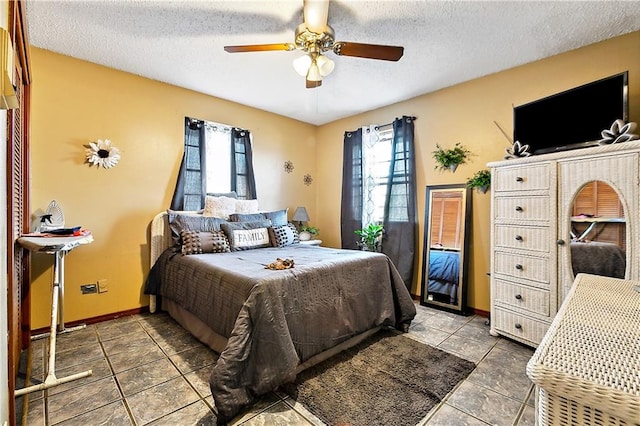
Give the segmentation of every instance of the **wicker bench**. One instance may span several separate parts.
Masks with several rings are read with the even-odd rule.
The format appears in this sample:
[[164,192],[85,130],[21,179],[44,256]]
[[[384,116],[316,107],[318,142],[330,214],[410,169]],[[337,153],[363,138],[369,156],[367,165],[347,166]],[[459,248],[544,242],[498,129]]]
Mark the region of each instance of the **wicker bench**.
[[536,416],[538,425],[640,425],[640,282],[583,274],[579,274],[561,308],[527,366],[527,375],[536,386]]

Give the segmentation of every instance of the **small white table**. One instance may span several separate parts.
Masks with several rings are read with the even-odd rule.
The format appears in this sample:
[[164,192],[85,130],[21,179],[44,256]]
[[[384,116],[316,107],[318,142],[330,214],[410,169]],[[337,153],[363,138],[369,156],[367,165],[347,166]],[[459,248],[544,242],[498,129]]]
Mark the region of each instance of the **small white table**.
[[58,379],[55,375],[55,357],[56,335],[84,328],[85,324],[70,328],[65,328],[64,317],[64,256],[79,245],[88,244],[94,241],[91,234],[86,235],[63,237],[53,236],[23,236],[17,240],[20,245],[33,252],[53,255],[54,259],[53,268],[52,301],[50,332],[35,338],[49,336],[49,356],[47,377],[43,383],[16,390],[15,397],[32,392],[42,390],[92,375],[92,370],[89,370]]
[[316,239],[311,239],[313,240],[300,241],[300,244],[314,246],[319,246],[322,244],[322,240]]

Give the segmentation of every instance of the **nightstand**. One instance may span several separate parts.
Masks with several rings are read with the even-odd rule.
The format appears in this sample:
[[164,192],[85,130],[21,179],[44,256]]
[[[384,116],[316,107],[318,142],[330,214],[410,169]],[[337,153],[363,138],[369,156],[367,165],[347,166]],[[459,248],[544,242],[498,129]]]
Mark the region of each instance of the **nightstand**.
[[313,240],[300,241],[300,244],[314,246],[319,246],[322,244],[322,240],[317,239],[313,239]]

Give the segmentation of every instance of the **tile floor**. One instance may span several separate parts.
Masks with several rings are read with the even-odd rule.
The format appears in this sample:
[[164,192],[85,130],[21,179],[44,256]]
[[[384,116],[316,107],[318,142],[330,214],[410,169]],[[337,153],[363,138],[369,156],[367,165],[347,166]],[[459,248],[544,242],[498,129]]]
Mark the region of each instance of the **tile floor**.
[[[59,335],[55,371],[58,378],[92,369],[92,376],[54,387],[28,395],[23,424],[30,425],[215,425],[215,414],[211,409],[213,401],[208,384],[209,373],[217,357],[215,353],[197,341],[166,314],[140,314],[96,324],[81,330]],[[419,425],[534,425],[534,400],[532,386],[525,373],[525,366],[534,351],[509,340],[490,336],[484,318],[476,316],[464,317],[416,305],[419,313],[412,324],[408,336],[475,362],[478,367],[446,397]],[[324,424],[289,397],[272,392],[235,418],[232,425],[320,425]],[[32,354],[32,375],[34,383],[44,380],[48,339],[33,341]]]

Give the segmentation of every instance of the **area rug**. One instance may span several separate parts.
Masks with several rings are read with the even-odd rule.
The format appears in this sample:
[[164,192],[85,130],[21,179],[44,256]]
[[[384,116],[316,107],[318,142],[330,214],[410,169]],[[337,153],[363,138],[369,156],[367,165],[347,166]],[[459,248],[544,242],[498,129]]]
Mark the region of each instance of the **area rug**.
[[476,364],[389,330],[382,330],[361,343],[329,359],[298,374],[295,382],[281,387],[285,392],[329,426],[368,426],[377,425],[414,426],[462,380],[475,368]]

